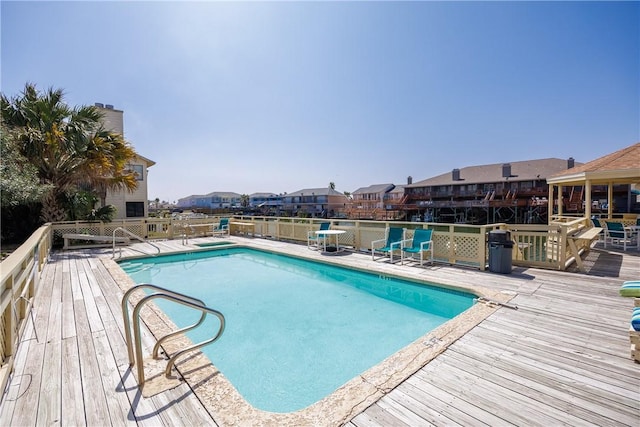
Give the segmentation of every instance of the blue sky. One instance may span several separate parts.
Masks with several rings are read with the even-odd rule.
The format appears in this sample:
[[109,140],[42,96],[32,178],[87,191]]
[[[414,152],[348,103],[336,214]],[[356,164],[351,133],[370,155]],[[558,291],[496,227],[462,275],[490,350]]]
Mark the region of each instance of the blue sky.
[[586,162],[640,141],[640,2],[10,2],[1,1],[1,90],[10,97],[19,94],[28,80],[41,88],[64,88],[69,105],[108,103],[124,111],[125,136],[141,155],[156,161],[149,174],[149,198],[171,201],[190,195],[218,191],[282,193],[334,184],[340,192],[380,183],[404,184],[408,175],[417,181],[467,166],[554,157]]

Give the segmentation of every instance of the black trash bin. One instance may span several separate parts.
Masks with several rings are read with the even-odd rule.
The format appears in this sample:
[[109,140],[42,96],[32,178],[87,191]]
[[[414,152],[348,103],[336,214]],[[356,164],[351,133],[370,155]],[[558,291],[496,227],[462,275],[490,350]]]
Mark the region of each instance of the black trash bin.
[[512,270],[512,257],[513,243],[510,237],[510,232],[505,230],[494,230],[489,232],[488,242],[489,248],[489,271],[496,273],[509,274]]

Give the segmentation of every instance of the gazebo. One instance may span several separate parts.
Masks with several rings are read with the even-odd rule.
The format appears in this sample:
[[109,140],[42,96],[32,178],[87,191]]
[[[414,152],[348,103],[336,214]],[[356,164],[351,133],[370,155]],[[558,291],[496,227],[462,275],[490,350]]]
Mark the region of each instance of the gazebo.
[[607,197],[607,219],[613,219],[613,187],[617,184],[625,184],[630,185],[628,195],[628,206],[631,206],[631,197],[637,197],[637,191],[633,188],[640,185],[640,142],[600,158],[551,176],[547,180],[549,187],[549,223],[552,223],[553,209],[552,202],[557,199],[558,214],[560,218],[563,214],[563,205],[562,200],[563,186],[584,186],[584,216],[589,219],[592,214],[592,187],[596,185],[604,185],[608,186]]

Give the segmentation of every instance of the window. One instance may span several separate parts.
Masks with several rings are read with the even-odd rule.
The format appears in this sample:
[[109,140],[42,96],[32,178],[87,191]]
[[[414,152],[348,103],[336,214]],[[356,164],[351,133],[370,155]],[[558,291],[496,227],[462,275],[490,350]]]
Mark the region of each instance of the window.
[[135,173],[137,182],[138,181],[143,181],[144,179],[144,170],[142,165],[129,165],[129,169],[133,172]]
[[143,217],[145,216],[144,209],[144,202],[126,202],[126,217]]

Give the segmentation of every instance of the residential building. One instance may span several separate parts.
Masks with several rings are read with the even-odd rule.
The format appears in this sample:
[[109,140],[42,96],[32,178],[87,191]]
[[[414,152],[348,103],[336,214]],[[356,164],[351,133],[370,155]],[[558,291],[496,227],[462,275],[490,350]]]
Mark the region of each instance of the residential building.
[[176,206],[178,208],[185,209],[189,209],[196,206],[197,200],[206,197],[202,195],[191,195],[186,197],[178,199]]
[[396,186],[391,183],[377,184],[359,188],[352,193],[352,199],[347,214],[349,218],[358,219],[384,219],[386,211],[385,207],[388,201],[388,195]]
[[393,206],[403,203],[405,195],[405,185],[395,185],[393,189],[386,193],[384,201],[385,209],[389,210],[393,209]]
[[384,184],[376,184],[366,187],[362,187],[356,190],[352,194],[354,207],[370,210],[377,209],[383,209],[389,192],[395,188],[395,184],[390,183]]
[[241,205],[241,195],[233,192],[214,192],[204,195],[192,195],[178,200],[177,205],[178,208],[187,209],[204,209],[208,210],[219,209],[228,209],[242,206]]
[[[114,219],[137,218],[143,218],[148,216],[148,168],[156,163],[145,157],[138,155],[130,164],[130,169],[136,173],[136,178],[138,182],[138,186],[136,190],[132,192],[125,190],[111,190],[107,191],[106,204],[115,206],[117,210]],[[94,105],[103,115],[103,124],[106,130],[124,135],[123,111],[114,109],[113,105],[97,103]]]
[[310,188],[301,190],[282,196],[282,210],[285,214],[317,217],[332,217],[338,213],[345,211],[350,200],[342,193],[330,188]]
[[580,164],[572,158],[566,160],[554,158],[465,167],[405,186],[405,202],[391,207],[406,211],[406,217],[420,217],[430,221],[480,224],[491,222],[526,223],[547,223],[548,187],[545,178]]
[[265,193],[254,193],[249,196],[249,208],[258,214],[265,215],[279,215],[279,213],[283,203],[283,194]]
[[206,196],[209,200],[209,207],[212,209],[219,209],[236,208],[241,207],[242,199],[242,195],[234,192],[212,192]]

